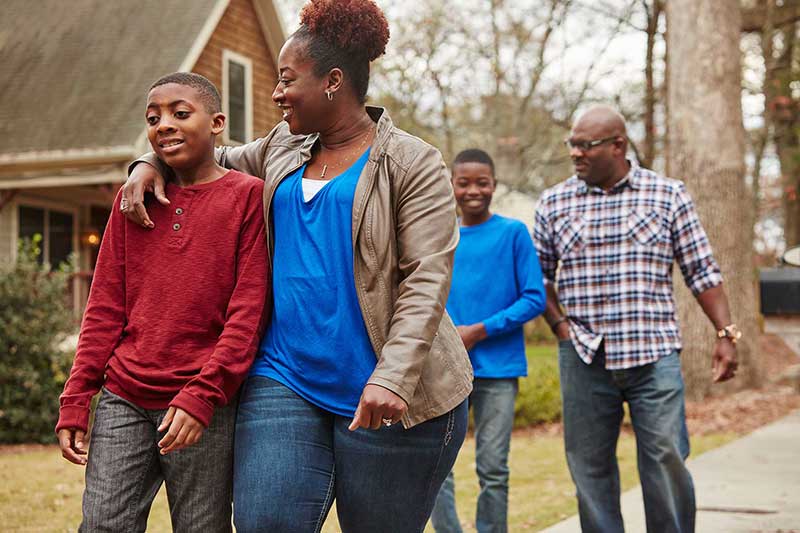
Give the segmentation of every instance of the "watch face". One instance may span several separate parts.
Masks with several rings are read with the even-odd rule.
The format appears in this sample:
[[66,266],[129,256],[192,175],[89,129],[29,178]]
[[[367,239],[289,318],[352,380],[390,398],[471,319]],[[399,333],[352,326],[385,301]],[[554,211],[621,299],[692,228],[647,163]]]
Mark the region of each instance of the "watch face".
[[718,338],[729,338],[735,341],[741,338],[742,334],[741,330],[738,329],[738,326],[734,325],[730,325],[717,332]]
[[739,330],[737,326],[733,325],[725,328],[725,336],[733,340],[734,342],[741,338],[742,334],[741,330]]

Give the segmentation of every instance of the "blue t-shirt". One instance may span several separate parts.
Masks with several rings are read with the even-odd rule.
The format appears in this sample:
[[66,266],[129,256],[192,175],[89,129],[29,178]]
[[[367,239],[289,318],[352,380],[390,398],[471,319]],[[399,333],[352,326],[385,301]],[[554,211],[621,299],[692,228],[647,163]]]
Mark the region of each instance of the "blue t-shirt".
[[468,351],[476,378],[508,378],[528,375],[522,325],[543,312],[545,303],[545,293],[540,265],[530,236],[523,222],[493,214],[486,222],[473,226],[461,226],[460,240],[456,250],[452,282],[446,309],[456,325],[469,325],[482,322],[489,336]]
[[356,185],[368,158],[368,149],[350,168],[330,181],[307,202],[303,198],[302,181],[305,165],[285,178],[275,192],[272,211],[274,232],[273,291],[274,304],[270,323],[251,371],[251,375],[265,376],[280,382],[313,404],[338,415],[353,417],[363,388],[376,366],[376,357],[368,336],[357,297],[353,272],[352,209]]

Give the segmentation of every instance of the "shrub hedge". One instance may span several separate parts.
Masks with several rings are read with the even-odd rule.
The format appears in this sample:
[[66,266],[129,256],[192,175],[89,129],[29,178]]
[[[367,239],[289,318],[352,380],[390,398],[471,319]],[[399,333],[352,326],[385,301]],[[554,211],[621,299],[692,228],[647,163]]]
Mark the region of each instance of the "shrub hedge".
[[58,346],[75,327],[74,318],[67,298],[70,266],[64,265],[54,270],[48,265],[39,263],[41,237],[37,235],[33,239],[20,242],[16,263],[0,265],[0,443],[53,442],[58,410],[58,398],[69,372],[73,355]]
[[520,379],[520,386],[515,408],[515,427],[526,427],[546,422],[558,421],[561,417],[561,401],[558,371],[557,350],[556,346],[552,344],[529,345],[527,350],[528,364],[528,377]]

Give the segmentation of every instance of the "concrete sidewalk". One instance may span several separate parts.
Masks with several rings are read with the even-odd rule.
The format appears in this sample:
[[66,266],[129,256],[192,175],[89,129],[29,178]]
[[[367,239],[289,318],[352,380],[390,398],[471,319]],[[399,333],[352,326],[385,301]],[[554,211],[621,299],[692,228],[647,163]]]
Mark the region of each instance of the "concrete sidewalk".
[[[689,460],[688,465],[694,480],[697,498],[697,533],[800,533],[800,410],[729,444]],[[641,490],[637,488],[623,494],[621,504],[627,533],[646,532]],[[575,516],[545,530],[544,533],[576,533],[580,530],[579,519]]]

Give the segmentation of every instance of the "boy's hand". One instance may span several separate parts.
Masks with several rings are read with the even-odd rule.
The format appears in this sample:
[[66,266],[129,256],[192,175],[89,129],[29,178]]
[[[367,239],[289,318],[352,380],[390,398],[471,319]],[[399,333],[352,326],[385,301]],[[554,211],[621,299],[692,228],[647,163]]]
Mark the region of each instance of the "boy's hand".
[[159,432],[163,431],[168,428],[166,435],[159,441],[158,446],[162,455],[190,446],[198,442],[204,431],[204,426],[194,417],[182,409],[170,406],[158,429]]
[[153,192],[157,200],[164,205],[169,205],[170,203],[165,194],[165,180],[154,167],[146,163],[139,163],[133,170],[122,188],[122,196],[120,206],[121,212],[131,221],[147,228],[153,228],[154,224],[149,217],[144,204],[145,192]]
[[67,460],[78,465],[84,465],[88,462],[86,457],[87,453],[85,439],[85,432],[77,429],[62,429],[58,431],[57,436],[63,457]]
[[477,324],[457,326],[457,328],[465,347],[468,350],[472,349],[476,343],[487,338],[487,333],[483,323],[477,323]]

